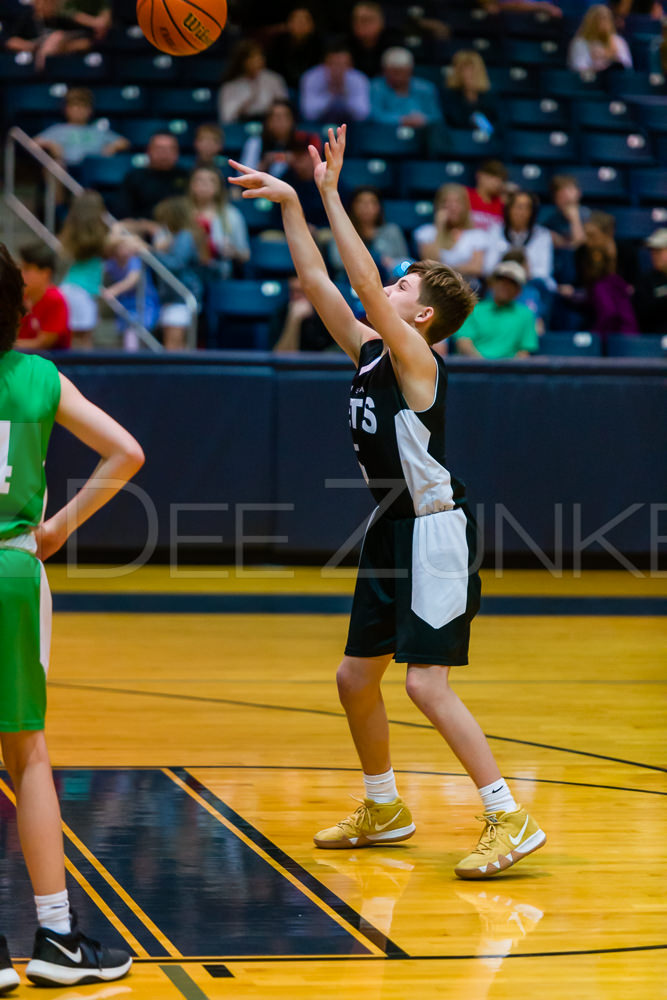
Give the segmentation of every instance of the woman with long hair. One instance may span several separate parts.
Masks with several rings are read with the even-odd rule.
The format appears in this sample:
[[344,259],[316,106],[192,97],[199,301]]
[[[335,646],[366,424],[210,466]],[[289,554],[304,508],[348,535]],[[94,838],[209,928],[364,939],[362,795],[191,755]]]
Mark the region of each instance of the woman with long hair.
[[[379,191],[371,186],[360,186],[355,189],[351,197],[348,210],[351,221],[387,279],[395,265],[408,256],[408,248],[402,231],[397,224],[385,222],[381,197]],[[346,272],[335,242],[329,243],[329,261],[336,277],[344,277]]]
[[[154,209],[154,217],[160,228],[153,241],[155,255],[192,293],[200,305],[202,296],[204,269],[211,261],[205,232],[196,221],[191,203],[184,197],[174,197],[163,200]],[[168,285],[160,283],[160,296],[162,303],[159,320],[162,330],[164,346],[168,350],[177,350],[185,348],[185,336],[192,317],[189,307]]]
[[480,128],[487,132],[492,129],[497,117],[496,105],[491,95],[491,86],[487,70],[483,60],[479,53],[473,50],[460,50],[454,54],[443,98],[443,104],[447,123],[457,128]]
[[229,203],[226,188],[218,171],[209,167],[198,167],[191,174],[188,187],[188,199],[193,212],[195,222],[206,234],[210,264],[217,270],[222,277],[231,277],[235,263],[240,264],[248,260],[250,255],[250,250],[246,223],[239,209]]
[[98,298],[103,284],[104,248],[108,227],[104,220],[106,209],[101,195],[94,191],[86,191],[73,199],[60,236],[64,252],[69,262],[69,266],[61,284],[60,289],[68,304],[69,322],[73,340],[72,348],[87,349],[92,347],[93,332],[98,320]]
[[471,217],[470,201],[466,188],[458,184],[445,184],[438,189],[434,203],[434,222],[418,228],[413,234],[418,257],[422,259],[433,259],[453,267],[469,279],[479,278],[483,271],[485,253],[488,244],[487,233],[483,230],[475,227]]
[[266,114],[274,100],[280,97],[287,98],[288,90],[283,78],[267,68],[263,47],[253,39],[246,39],[239,43],[232,54],[229,66],[220,89],[218,99],[220,120],[224,123],[262,118]]
[[321,141],[317,133],[309,133],[296,129],[296,113],[292,104],[287,98],[276,98],[265,116],[261,134],[249,136],[242,149],[240,161],[247,165],[271,173],[275,176],[283,176],[293,164],[295,151],[300,150],[311,143],[321,153]]
[[568,55],[568,65],[571,69],[581,73],[593,71],[599,73],[614,67],[632,68],[632,56],[628,45],[624,38],[617,33],[612,12],[606,4],[594,4],[587,10],[579,28],[570,45]]

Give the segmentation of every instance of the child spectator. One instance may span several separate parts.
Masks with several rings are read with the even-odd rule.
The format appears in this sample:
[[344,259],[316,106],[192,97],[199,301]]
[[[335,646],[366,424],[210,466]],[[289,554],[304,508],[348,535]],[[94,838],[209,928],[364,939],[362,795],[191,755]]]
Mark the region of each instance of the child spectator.
[[434,205],[434,222],[419,227],[413,234],[419,258],[437,260],[456,269],[468,279],[479,278],[483,271],[485,253],[488,243],[487,231],[475,227],[471,215],[469,196],[465,187],[457,184],[444,184],[436,194]]
[[[190,202],[184,196],[164,200],[156,206],[154,216],[160,228],[154,239],[154,254],[164,266],[192,292],[200,306],[202,297],[204,266],[209,263],[206,235],[203,229],[196,223]],[[161,283],[160,294],[162,305],[159,318],[162,329],[164,346],[168,350],[179,350],[185,348],[185,337],[192,318],[188,305],[165,283]]]
[[290,88],[297,91],[301,76],[308,70],[320,62],[323,54],[322,39],[317,31],[312,12],[306,7],[296,7],[289,12],[283,29],[273,35],[267,55],[267,63],[269,68],[281,76]]
[[117,328],[122,337],[125,350],[137,350],[139,343],[137,333],[132,324],[132,319],[150,332],[157,323],[160,307],[159,298],[149,270],[143,265],[139,252],[142,245],[140,239],[117,227],[109,234],[105,243],[105,259],[104,272],[105,286],[100,296],[107,301],[115,299],[130,313],[130,321],[120,316],[116,317]]
[[199,167],[191,174],[188,192],[188,197],[196,222],[206,234],[208,242],[208,255],[210,262],[223,278],[232,276],[234,264],[240,265],[249,259],[250,250],[246,223],[239,209],[229,203],[226,188],[218,171],[208,167]]
[[103,275],[103,255],[107,232],[107,226],[103,219],[106,211],[101,195],[93,191],[87,191],[73,199],[60,237],[65,253],[71,262],[60,286],[61,291],[68,303],[70,329],[73,336],[74,346],[87,349],[91,348],[93,331],[97,323],[98,313],[97,298],[101,291]]
[[45,69],[46,59],[51,56],[89,51],[92,44],[92,35],[81,28],[76,21],[61,10],[59,0],[33,0],[32,4],[26,7],[23,14],[14,26],[14,33],[4,45],[10,51],[32,53],[34,68],[39,74]]
[[642,274],[637,282],[634,301],[641,331],[647,333],[667,334],[667,228],[659,228],[647,239],[645,244],[650,252],[652,266],[651,270]]
[[552,198],[555,208],[544,220],[544,226],[551,231],[554,246],[558,248],[575,249],[585,241],[584,223],[591,215],[590,209],[581,206],[581,191],[575,178],[568,175],[555,175],[551,181],[551,190]]
[[262,118],[267,112],[276,98],[288,98],[288,91],[284,80],[276,73],[266,68],[264,52],[258,42],[251,40],[244,40],[238,44],[230,60],[230,64],[219,92],[219,118],[224,123]]
[[480,129],[488,134],[492,134],[497,118],[497,109],[490,92],[491,87],[486,67],[481,56],[475,50],[460,50],[453,57],[444,100],[445,116],[448,124],[456,128]]
[[348,46],[343,42],[332,42],[328,47],[323,63],[314,67],[302,75],[300,86],[300,106],[303,117],[308,120],[317,121],[361,121],[367,118],[370,112],[369,80],[363,73],[353,67],[352,59]]
[[535,317],[528,307],[516,301],[526,281],[526,274],[521,265],[513,261],[501,261],[490,276],[491,298],[478,303],[464,324],[454,335],[457,351],[462,354],[473,357],[483,357],[493,359],[519,357],[525,357],[538,350],[538,338],[535,326]]
[[321,152],[321,142],[317,133],[309,133],[296,128],[295,112],[291,102],[280,97],[273,102],[265,118],[261,135],[249,137],[244,144],[240,158],[243,164],[269,172],[276,176],[282,177],[291,165],[296,151],[311,143]]
[[196,158],[193,169],[204,167],[218,170],[223,176],[227,177],[230,171],[227,157],[223,156],[224,144],[224,131],[217,123],[203,123],[197,127],[193,142]]
[[62,294],[52,283],[56,264],[55,252],[40,242],[31,242],[19,247],[20,266],[24,284],[24,305],[26,312],[22,320],[16,345],[20,350],[29,351],[60,350],[70,348],[71,336],[69,328],[67,304]]
[[486,160],[480,166],[475,174],[476,184],[475,188],[466,188],[470,201],[472,221],[477,228],[488,230],[493,226],[503,221],[504,215],[504,195],[508,174],[504,165],[498,160]]
[[[375,188],[368,186],[359,186],[352,194],[348,210],[350,219],[387,280],[396,264],[408,256],[408,250],[403,232],[395,223],[385,223],[380,193]],[[337,278],[345,279],[345,268],[335,243],[331,241],[329,245],[329,261]]]
[[371,84],[371,119],[380,123],[418,127],[441,122],[442,118],[438,95],[435,85],[429,81],[413,76],[414,58],[408,49],[397,47],[386,49],[382,57],[383,76],[375,78]]
[[570,45],[568,53],[568,64],[571,69],[580,73],[591,72],[601,73],[613,67],[632,68],[632,57],[628,44],[616,31],[613,15],[609,7],[604,4],[594,4],[587,10],[579,28]]
[[64,112],[65,122],[52,125],[36,136],[35,141],[63,166],[67,168],[78,166],[86,156],[93,155],[111,156],[129,147],[130,143],[127,139],[109,129],[107,122],[101,121],[91,122],[94,106],[93,92],[86,88],[70,88],[67,93],[64,102]]

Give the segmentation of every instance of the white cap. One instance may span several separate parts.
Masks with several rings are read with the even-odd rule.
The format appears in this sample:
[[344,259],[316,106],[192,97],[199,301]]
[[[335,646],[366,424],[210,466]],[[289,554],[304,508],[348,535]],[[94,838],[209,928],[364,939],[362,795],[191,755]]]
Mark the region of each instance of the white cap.
[[388,48],[383,54],[381,61],[383,67],[388,67],[403,68],[407,67],[412,68],[414,65],[414,59],[412,54],[408,49],[398,46]]
[[517,261],[502,261],[497,264],[491,276],[492,279],[499,278],[506,278],[515,282],[521,288],[526,282],[527,276],[525,270]]

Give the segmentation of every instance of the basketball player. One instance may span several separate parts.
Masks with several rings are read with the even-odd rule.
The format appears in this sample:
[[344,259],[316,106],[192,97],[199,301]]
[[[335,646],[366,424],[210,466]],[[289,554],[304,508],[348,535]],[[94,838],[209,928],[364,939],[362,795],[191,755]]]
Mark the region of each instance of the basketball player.
[[468,663],[469,624],[479,607],[480,583],[475,564],[475,527],[465,501],[463,485],[451,476],[445,465],[445,419],[446,367],[431,346],[456,332],[475,305],[475,296],[457,271],[429,260],[412,264],[396,283],[383,289],[377,268],[342,206],[337,187],[343,160],[346,131],[344,127],[330,131],[323,162],[311,146],[315,177],[336,244],[352,285],[362,301],[370,327],[356,320],[333,282],[310,235],[294,191],[279,179],[230,161],[241,175],[230,180],[244,189],[243,197],[264,197],[280,204],[288,242],[301,284],[335,340],[358,366],[351,389],[350,420],[353,442],[363,472],[378,505],[369,522],[363,544],[346,649],[337,674],[338,689],[363,770],[366,799],[352,815],[314,836],[317,847],[335,849],[385,845],[409,839],[416,830],[409,809],[399,796],[390,759],[388,720],[379,684],[392,658],[407,665],[407,690],[410,697],[443,736],[479,789],[484,809],[484,829],[475,850],[456,865],[455,874],[465,879],[487,878],[511,866],[544,844],[546,836],[510,793],[479,724],[449,686],[449,668]]
[[[29,980],[40,985],[71,985],[113,980],[127,974],[133,960],[125,951],[108,949],[81,933],[69,905],[66,887],[61,819],[44,733],[46,698],[46,672],[49,659],[51,600],[42,562],[62,546],[70,534],[116,494],[143,464],[143,451],[131,435],[88,400],[45,358],[11,350],[22,314],[23,278],[4,245],[0,244],[0,739],[3,760],[14,787],[20,841],[35,896],[38,924],[32,958],[26,969]],[[99,454],[101,460],[87,482],[68,504],[43,523],[45,500],[44,460],[54,419]],[[5,939],[0,936],[0,993],[13,988],[20,982],[10,960]]]

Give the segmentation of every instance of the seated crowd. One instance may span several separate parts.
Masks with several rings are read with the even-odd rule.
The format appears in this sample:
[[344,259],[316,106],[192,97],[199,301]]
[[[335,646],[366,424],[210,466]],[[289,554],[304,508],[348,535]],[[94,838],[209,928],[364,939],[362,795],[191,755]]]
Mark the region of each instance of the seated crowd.
[[[251,37],[241,37],[228,59],[217,97],[218,121],[201,122],[194,133],[193,154],[182,155],[177,134],[155,131],[139,163],[129,166],[118,189],[103,196],[92,190],[71,199],[59,189],[62,255],[33,242],[20,248],[27,308],[18,343],[23,350],[91,348],[100,302],[113,305],[118,333],[126,349],[137,349],[141,329],[155,332],[167,349],[184,349],[193,322],[198,322],[198,346],[218,346],[217,333],[208,329],[205,305],[210,286],[222,280],[255,276],[245,206],[227,183],[230,169],[225,153],[225,126],[250,121],[239,160],[284,178],[297,189],[308,221],[335,280],[345,287],[345,275],[312,179],[309,145],[322,149],[323,122],[370,122],[416,131],[441,126],[493,135],[503,114],[480,52],[463,46],[452,51],[443,87],[415,72],[415,60],[402,31],[387,23],[381,4],[365,0],[352,4],[344,33],[319,32],[315,7],[293,7],[279,24],[260,25]],[[495,358],[540,353],[540,335],[549,330],[588,330],[604,339],[610,334],[667,334],[667,227],[646,231],[643,248],[616,239],[614,214],[583,205],[578,180],[564,172],[552,176],[550,205],[541,205],[536,195],[512,182],[503,160],[491,158],[477,162],[474,186],[450,182],[443,162],[442,183],[432,192],[433,218],[408,230],[385,216],[386,191],[367,182],[345,190],[350,217],[389,283],[408,259],[432,258],[458,269],[478,292],[480,303],[448,348],[463,355]],[[51,55],[85,51],[102,40],[112,25],[106,0],[35,0],[4,45],[10,52],[31,52],[37,74]],[[39,146],[76,178],[88,156],[115,156],[132,148],[131,141],[94,116],[95,91],[77,86],[66,90],[63,122],[50,124],[34,137]],[[569,67],[582,75],[632,67],[632,55],[621,28],[633,5],[626,2],[589,5],[566,53]],[[276,350],[336,350],[293,277],[272,322],[268,345]],[[411,24],[442,60],[452,39],[442,4],[410,12]],[[479,0],[486,13],[535,11],[556,20],[562,13],[558,5],[531,0]],[[193,295],[201,314],[196,318],[182,295],[145,264],[148,252]],[[636,2],[634,11],[660,17],[661,5]],[[270,225],[258,238],[275,243],[281,240],[279,228]],[[107,209],[122,221],[109,228]]]

